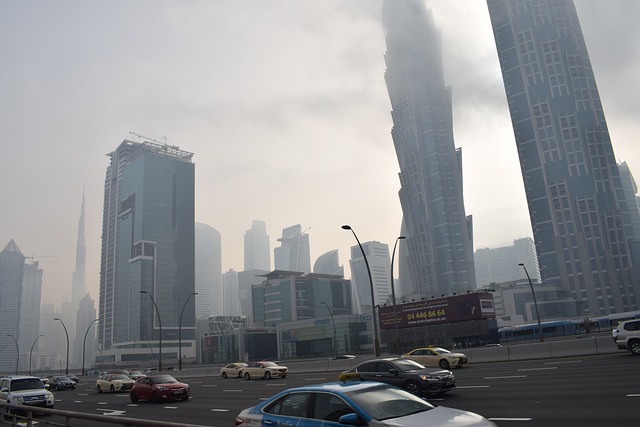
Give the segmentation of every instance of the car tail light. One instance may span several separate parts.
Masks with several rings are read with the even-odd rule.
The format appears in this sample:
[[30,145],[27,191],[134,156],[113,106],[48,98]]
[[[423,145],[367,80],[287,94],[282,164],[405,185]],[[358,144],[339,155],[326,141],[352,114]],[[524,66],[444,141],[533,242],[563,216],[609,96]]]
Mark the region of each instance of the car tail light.
[[244,424],[245,420],[241,418],[235,418],[235,426],[239,426],[243,424]]

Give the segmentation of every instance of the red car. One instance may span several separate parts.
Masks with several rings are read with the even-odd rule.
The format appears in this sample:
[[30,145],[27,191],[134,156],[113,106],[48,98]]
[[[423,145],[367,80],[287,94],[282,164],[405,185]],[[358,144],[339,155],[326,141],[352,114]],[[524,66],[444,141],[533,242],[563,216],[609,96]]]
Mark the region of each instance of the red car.
[[188,384],[180,382],[170,375],[159,375],[140,378],[136,381],[130,393],[130,398],[133,403],[139,400],[150,400],[156,403],[168,400],[187,400],[190,396],[190,389]]

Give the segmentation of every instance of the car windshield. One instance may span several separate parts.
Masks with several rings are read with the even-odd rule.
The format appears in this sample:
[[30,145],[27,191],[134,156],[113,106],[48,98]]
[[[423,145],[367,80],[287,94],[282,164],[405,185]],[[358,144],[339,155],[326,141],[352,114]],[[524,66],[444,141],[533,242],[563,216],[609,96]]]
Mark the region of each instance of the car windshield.
[[358,390],[346,393],[354,401],[368,414],[373,418],[377,420],[382,420],[401,417],[420,412],[426,411],[434,408],[434,406],[423,400],[403,390],[384,385],[372,389]]
[[451,352],[447,350],[442,348],[434,348],[432,349],[435,353],[440,354],[450,353]]
[[16,380],[11,381],[11,391],[15,391],[35,389],[42,389],[43,387],[42,383],[39,379],[35,378],[29,378]]
[[164,375],[160,376],[152,377],[151,379],[154,384],[161,384],[174,383],[178,382],[175,378],[169,375]]
[[408,359],[397,359],[399,360],[395,360],[392,362],[397,368],[397,369],[403,372],[416,370],[419,369],[424,369],[426,368],[422,365],[412,360]]
[[276,363],[272,362],[261,362],[260,365],[264,367],[274,367],[279,366]]
[[121,374],[113,374],[111,377],[112,380],[118,380],[129,379],[129,377],[125,375]]
[[139,371],[130,371],[130,375],[141,375],[143,374]]
[[55,381],[72,381],[67,377],[63,376],[59,376],[54,378]]

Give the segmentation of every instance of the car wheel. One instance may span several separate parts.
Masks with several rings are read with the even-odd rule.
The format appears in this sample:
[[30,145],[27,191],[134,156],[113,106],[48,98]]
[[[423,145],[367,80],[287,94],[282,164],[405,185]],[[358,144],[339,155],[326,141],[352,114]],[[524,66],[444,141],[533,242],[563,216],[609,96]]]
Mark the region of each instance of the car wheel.
[[246,380],[250,380],[251,378],[249,373],[248,372],[244,374],[244,379]]
[[113,393],[115,392],[115,389],[113,385],[111,385],[110,388],[110,392]]
[[158,394],[157,393],[153,393],[152,395],[152,399],[151,399],[153,403],[160,403],[160,398]]
[[96,385],[98,386],[96,388],[98,393],[102,393],[102,389],[101,389],[100,385]]
[[184,396],[186,397],[182,397],[182,400],[185,401],[189,399],[189,396]]
[[222,378],[225,379],[229,378],[228,377],[227,373],[225,372],[222,373]]
[[264,375],[264,379],[268,380],[271,379],[271,375],[269,371],[266,371]]
[[138,398],[136,394],[132,391],[131,393],[130,391],[130,398],[131,402],[135,403],[136,402],[138,401]]
[[449,362],[445,359],[441,359],[439,362],[439,367],[443,369],[449,369]]
[[636,341],[632,341],[629,345],[629,350],[632,354],[636,355],[640,355],[640,341],[634,340]]
[[421,389],[418,383],[414,382],[415,381],[411,381],[407,383],[406,383],[404,387],[404,389],[410,393],[415,395],[419,397],[421,397]]

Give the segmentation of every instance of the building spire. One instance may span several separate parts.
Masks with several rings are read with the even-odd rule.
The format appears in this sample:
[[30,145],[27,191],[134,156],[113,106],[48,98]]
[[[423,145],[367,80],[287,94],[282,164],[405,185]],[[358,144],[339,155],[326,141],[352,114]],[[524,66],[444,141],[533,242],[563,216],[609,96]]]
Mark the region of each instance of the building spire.
[[86,258],[85,231],[85,191],[83,188],[83,192],[80,216],[78,224],[75,270],[73,274],[72,291],[72,300],[74,308],[77,308],[79,302],[85,294],[86,290],[85,278]]

